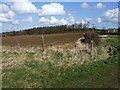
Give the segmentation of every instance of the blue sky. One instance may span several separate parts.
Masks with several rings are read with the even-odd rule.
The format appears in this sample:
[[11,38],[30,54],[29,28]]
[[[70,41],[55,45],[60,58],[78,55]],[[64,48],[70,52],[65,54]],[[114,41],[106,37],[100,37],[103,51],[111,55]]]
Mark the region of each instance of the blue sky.
[[[14,2],[14,0],[8,0],[13,2],[2,2],[0,5],[0,9],[2,10],[0,13],[0,28],[2,28],[2,32],[11,31],[16,31],[25,29],[29,28],[45,26],[65,25],[69,25],[75,23],[82,23],[84,24],[89,21],[91,24],[90,26],[91,28],[93,23],[97,28],[104,28],[102,27],[109,28],[117,28],[118,26],[118,3],[116,2],[32,2],[28,0],[24,0],[21,2]],[[19,1],[21,0],[17,0]]]

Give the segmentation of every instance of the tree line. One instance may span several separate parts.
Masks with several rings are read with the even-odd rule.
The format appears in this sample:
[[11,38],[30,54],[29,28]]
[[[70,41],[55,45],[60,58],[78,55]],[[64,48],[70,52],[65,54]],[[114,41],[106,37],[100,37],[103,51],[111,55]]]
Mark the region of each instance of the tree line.
[[[32,35],[47,34],[56,34],[60,33],[73,32],[79,32],[77,31],[81,32],[84,31],[88,31],[92,30],[99,31],[98,33],[105,34],[103,33],[107,33],[106,30],[102,29],[103,30],[96,29],[95,25],[92,24],[93,27],[89,28],[90,24],[88,21],[87,23],[83,24],[81,23],[77,24],[77,23],[70,25],[65,25],[55,26],[41,27],[36,27],[24,30],[17,31],[5,32],[2,33],[2,36],[12,36],[27,35]],[[119,29],[118,30],[119,32]]]

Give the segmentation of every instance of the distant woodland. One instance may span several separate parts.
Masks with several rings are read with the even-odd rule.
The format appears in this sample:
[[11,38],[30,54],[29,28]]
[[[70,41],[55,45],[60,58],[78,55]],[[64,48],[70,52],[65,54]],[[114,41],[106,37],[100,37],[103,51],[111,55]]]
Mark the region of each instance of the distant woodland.
[[93,30],[99,33],[100,34],[115,34],[120,35],[120,28],[113,30],[115,29],[108,29],[106,30],[105,28],[101,29],[97,29],[93,26],[92,28],[89,28],[89,24],[90,26],[89,22],[85,24],[80,24],[82,23],[78,24],[73,24],[68,26],[68,25],[55,26],[43,27],[39,27],[23,30],[18,31],[4,32],[3,31],[2,36],[12,36],[27,35],[32,35],[47,34],[56,34],[60,33],[73,32],[81,32]]

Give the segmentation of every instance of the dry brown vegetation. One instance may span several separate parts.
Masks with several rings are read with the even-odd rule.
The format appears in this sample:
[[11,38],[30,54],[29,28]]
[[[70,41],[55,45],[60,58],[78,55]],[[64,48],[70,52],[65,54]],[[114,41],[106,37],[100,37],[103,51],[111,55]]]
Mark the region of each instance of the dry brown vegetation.
[[38,63],[48,62],[48,61],[53,64],[57,66],[58,66],[62,67],[61,66],[66,68],[73,65],[73,64],[77,65],[78,64],[82,64],[88,62],[103,60],[107,60],[105,59],[109,58],[108,48],[107,47],[103,47],[99,46],[100,47],[94,47],[91,51],[88,45],[83,44],[79,42],[79,39],[76,43],[76,47],[75,47],[72,49],[68,49],[66,50],[62,48],[54,47],[56,46],[49,47],[49,49],[46,49],[43,53],[38,46],[37,48],[34,47],[30,47],[26,48],[20,47],[9,47],[3,46],[3,58],[2,56],[3,60],[3,68],[11,68],[16,67],[22,65],[26,64],[25,63],[25,62],[30,61],[36,61]]

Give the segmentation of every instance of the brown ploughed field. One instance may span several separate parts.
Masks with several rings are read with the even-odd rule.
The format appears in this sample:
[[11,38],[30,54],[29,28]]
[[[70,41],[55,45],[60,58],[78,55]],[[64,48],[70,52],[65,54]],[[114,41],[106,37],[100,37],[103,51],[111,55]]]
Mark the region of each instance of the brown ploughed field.
[[[75,44],[75,43],[79,38],[83,36],[83,33],[77,32],[74,32],[70,33],[56,34],[44,35],[45,42],[45,46],[47,47],[51,45],[54,46],[59,46],[65,48],[72,48]],[[33,46],[36,47],[40,46],[41,40],[40,35],[24,35],[22,36],[7,36],[2,38],[2,45],[5,46],[10,46],[15,47],[13,46],[18,46],[18,45],[22,47],[29,47]]]

